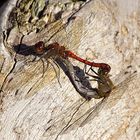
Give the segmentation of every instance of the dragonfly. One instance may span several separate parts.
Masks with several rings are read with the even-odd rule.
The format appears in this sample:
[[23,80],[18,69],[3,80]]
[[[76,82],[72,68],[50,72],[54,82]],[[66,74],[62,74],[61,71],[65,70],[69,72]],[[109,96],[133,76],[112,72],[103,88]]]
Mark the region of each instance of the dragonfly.
[[[56,76],[58,83],[62,86],[59,79],[60,75],[60,68],[62,64],[60,66],[59,62],[62,62],[65,66],[66,72],[64,71],[66,75],[67,75],[77,92],[83,97],[88,100],[92,99],[90,98],[94,98],[98,99],[104,97],[109,93],[111,92],[111,88],[110,87],[111,83],[109,80],[108,72],[109,73],[111,69],[111,68],[108,64],[104,63],[99,63],[91,62],[78,56],[74,53],[63,46],[59,45],[59,43],[55,42],[50,44],[47,46],[46,47],[45,42],[41,41],[38,42],[31,46],[27,46],[17,52],[21,54],[28,55],[33,54],[36,58],[38,55],[39,59],[40,60],[41,60],[43,64],[43,72],[42,77],[43,77],[46,70],[49,66],[51,64],[56,74]],[[96,76],[91,75],[89,74],[89,70],[87,71],[83,71],[77,66],[73,66],[69,58],[72,58],[81,62],[85,64],[90,66],[90,70],[96,74]],[[95,79],[98,83],[98,88],[93,88],[90,82],[86,77],[86,75],[87,75]],[[93,69],[93,67],[99,68],[97,74]],[[59,71],[57,73],[56,67],[55,69],[54,64],[57,66]],[[45,70],[45,63],[47,63],[47,67]],[[55,63],[52,65],[52,61]],[[21,44],[20,48],[22,46]],[[82,75],[79,74],[82,73]]]
[[[34,53],[38,55],[43,62],[43,58],[44,59],[46,60],[48,65],[46,66],[48,67],[50,62],[49,59],[55,61],[59,59],[59,60],[63,61],[64,64],[67,68],[67,74],[71,82],[74,86],[77,92],[81,94],[80,95],[87,99],[96,98],[96,99],[104,97],[106,93],[112,92],[111,91],[110,85],[112,84],[110,79],[109,78],[108,73],[109,73],[111,68],[108,64],[104,63],[99,63],[91,62],[87,60],[81,58],[75,54],[71,51],[66,49],[65,47],[58,44],[57,42],[50,44],[46,47],[45,48],[45,44],[43,41],[39,41],[34,45],[32,47],[34,51]],[[72,65],[68,58],[70,57],[73,58],[87,65],[89,65],[92,67],[90,68],[95,74],[95,72],[92,68],[93,66],[99,68],[97,75],[98,76],[92,76],[96,81],[98,80],[98,88],[92,88],[89,81],[82,75],[80,79],[78,76],[77,76],[73,66]],[[91,76],[91,75],[87,72],[84,72],[89,76]],[[57,77],[57,73],[55,69],[56,75]],[[86,83],[86,87],[84,84],[82,83]],[[59,67],[56,63],[55,64]],[[58,80],[59,82],[59,77]],[[82,77],[82,81],[81,79]]]
[[85,59],[81,58],[75,54],[71,51],[66,49],[65,47],[60,45],[58,42],[53,42],[55,43],[50,44],[46,47],[45,48],[45,43],[42,41],[37,42],[34,46],[33,45],[34,51],[37,55],[43,55],[40,57],[44,57],[46,59],[51,58],[56,59],[54,58],[60,57],[66,59],[70,58],[69,57],[77,60],[87,65],[90,65],[92,67],[97,67],[103,69],[104,72],[109,73],[111,69],[111,68],[108,64],[104,63],[99,63],[91,62]]

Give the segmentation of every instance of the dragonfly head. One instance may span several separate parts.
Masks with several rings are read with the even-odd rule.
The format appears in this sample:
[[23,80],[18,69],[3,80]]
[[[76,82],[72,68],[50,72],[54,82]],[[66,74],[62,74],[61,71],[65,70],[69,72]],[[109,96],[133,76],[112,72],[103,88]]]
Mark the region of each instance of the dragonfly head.
[[44,53],[46,49],[45,48],[45,43],[42,41],[37,42],[34,46],[34,50],[36,54],[40,55]]
[[99,67],[99,72],[103,73],[106,74],[104,73],[108,74],[110,72],[111,68],[108,64],[104,63],[103,62],[100,68]]

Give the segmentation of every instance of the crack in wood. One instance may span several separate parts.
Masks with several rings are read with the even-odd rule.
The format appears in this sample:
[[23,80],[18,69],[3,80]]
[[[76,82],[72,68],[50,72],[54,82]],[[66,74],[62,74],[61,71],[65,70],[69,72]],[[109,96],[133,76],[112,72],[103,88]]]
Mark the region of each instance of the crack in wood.
[[4,80],[0,89],[0,95],[1,93],[0,97],[0,104],[4,103],[3,102],[2,99],[3,101],[4,94],[1,94],[4,93],[3,88],[8,77],[13,71],[17,63],[17,61],[14,57],[14,63],[11,69],[4,79]]
[[5,59],[5,57],[1,65],[0,69],[0,73],[1,73],[4,65]]

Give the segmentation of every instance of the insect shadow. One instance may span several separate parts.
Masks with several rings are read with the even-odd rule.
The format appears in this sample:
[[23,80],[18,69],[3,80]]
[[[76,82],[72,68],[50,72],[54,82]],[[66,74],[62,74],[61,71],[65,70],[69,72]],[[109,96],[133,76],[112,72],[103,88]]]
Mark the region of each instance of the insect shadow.
[[88,100],[92,99],[86,95],[88,94],[85,94],[89,91],[92,91],[93,89],[92,87],[89,79],[88,76],[85,75],[85,71],[79,67],[78,66],[74,66],[69,60],[61,59],[63,58],[59,58],[55,60],[56,62],[61,68],[67,76],[77,92],[84,98],[87,100]]
[[38,56],[38,54],[36,54],[33,47],[25,44],[20,44],[13,47],[13,48],[16,53],[24,56],[35,55],[33,56]]

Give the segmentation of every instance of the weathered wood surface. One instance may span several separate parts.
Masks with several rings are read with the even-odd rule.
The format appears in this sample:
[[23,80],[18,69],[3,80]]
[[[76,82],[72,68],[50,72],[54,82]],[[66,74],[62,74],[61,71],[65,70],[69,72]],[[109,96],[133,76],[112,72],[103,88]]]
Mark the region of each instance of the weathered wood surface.
[[[0,126],[0,139],[3,140],[30,140],[75,139],[93,140],[100,139],[108,140],[125,139],[131,139],[136,140],[140,139],[140,85],[139,87],[140,79],[140,29],[139,31],[140,26],[139,22],[140,18],[140,0],[113,0],[91,0],[75,15],[76,19],[71,22],[66,29],[60,32],[52,38],[51,42],[57,41],[72,50],[84,58],[93,59],[97,62],[105,62],[111,65],[112,69],[110,74],[112,75],[111,78],[116,87],[112,92],[109,97],[104,100],[93,99],[87,103],[75,90],[70,82],[61,69],[60,79],[62,87],[61,88],[55,77],[55,73],[51,67],[46,71],[42,79],[42,63],[38,61],[36,62],[25,63],[25,60],[29,57],[18,56],[18,61],[14,61],[15,53],[12,48],[12,45],[17,43],[15,38],[9,42],[8,48],[3,42],[3,32],[6,26],[5,20],[8,15],[5,10],[1,13],[0,50],[0,71],[1,101]],[[34,44],[34,41],[38,41],[36,37],[25,36],[23,39],[23,43],[28,44]],[[74,64],[83,67],[83,65],[73,60]],[[49,35],[45,35],[43,39],[49,38]],[[10,8],[11,4],[7,7]]]

